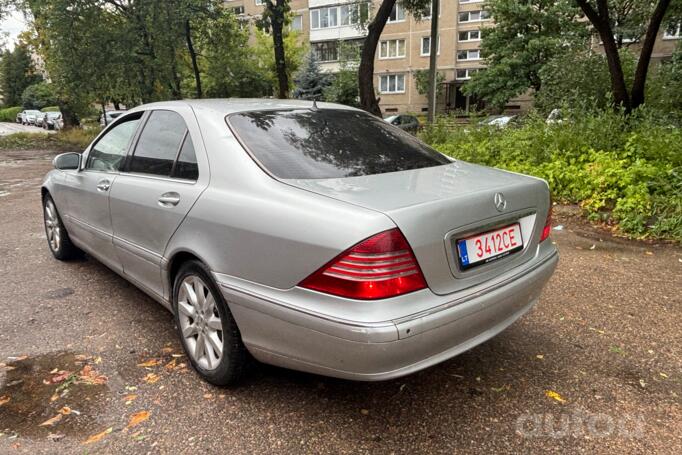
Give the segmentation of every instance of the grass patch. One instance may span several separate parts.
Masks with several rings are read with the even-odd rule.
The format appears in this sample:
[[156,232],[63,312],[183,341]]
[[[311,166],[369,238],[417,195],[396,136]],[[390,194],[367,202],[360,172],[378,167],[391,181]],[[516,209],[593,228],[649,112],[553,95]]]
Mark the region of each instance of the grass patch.
[[31,150],[45,149],[66,152],[80,152],[84,150],[100,132],[100,129],[78,129],[74,128],[57,132],[52,134],[44,133],[17,133],[0,137],[0,149]]

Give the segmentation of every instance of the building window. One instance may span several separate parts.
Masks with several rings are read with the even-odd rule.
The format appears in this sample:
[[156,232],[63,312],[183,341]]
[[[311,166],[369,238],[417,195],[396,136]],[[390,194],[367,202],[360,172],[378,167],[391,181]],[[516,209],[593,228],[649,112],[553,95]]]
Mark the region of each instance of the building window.
[[[433,4],[430,0],[427,8],[426,6],[422,14],[422,19],[425,20],[430,20],[432,15],[432,8]],[[440,18],[440,13],[442,10],[440,3],[440,0],[439,1],[439,16]]]
[[463,12],[459,14],[459,22],[461,23],[481,21],[485,20],[490,19],[490,15],[488,11],[482,10],[477,11]]
[[320,62],[333,62],[338,61],[338,41],[328,41],[324,42],[311,43],[312,49],[316,59]]
[[239,6],[232,8],[233,13],[236,15],[242,15],[246,12],[245,11],[243,4],[242,6]]
[[380,46],[380,59],[400,58],[405,57],[405,39],[397,39],[391,40],[381,41]]
[[480,50],[463,50],[457,52],[457,60],[480,60]]
[[664,33],[664,39],[682,39],[682,23],[678,23],[676,24],[671,24],[671,25],[667,27],[666,31]]
[[388,94],[391,93],[404,93],[405,89],[405,74],[391,74],[387,75],[380,75],[380,92]]
[[471,79],[472,75],[479,71],[479,69],[475,69],[471,68],[473,69],[457,69],[456,72],[456,79],[459,80],[467,80]]
[[474,3],[480,3],[484,1],[485,0],[459,0],[460,5],[461,4]]
[[291,27],[292,30],[297,30],[299,31],[303,29],[302,16],[303,15],[297,15],[292,18]]
[[405,10],[400,4],[396,3],[393,8],[391,12],[387,21],[387,23],[399,22],[403,22],[405,19]]
[[258,5],[263,5],[264,3],[264,1],[262,0],[255,0],[255,5],[260,6]]
[[368,3],[355,3],[345,5],[312,9],[310,10],[311,24],[311,29],[320,29],[341,26],[348,26],[360,24],[361,17],[366,17],[368,12]]
[[[421,38],[421,47],[420,52],[421,56],[430,56],[430,36],[425,36]],[[438,38],[437,49],[437,53],[439,56],[440,52],[440,36]]]
[[461,42],[474,41],[480,41],[480,30],[473,30],[469,31],[459,32],[458,36],[458,40]]

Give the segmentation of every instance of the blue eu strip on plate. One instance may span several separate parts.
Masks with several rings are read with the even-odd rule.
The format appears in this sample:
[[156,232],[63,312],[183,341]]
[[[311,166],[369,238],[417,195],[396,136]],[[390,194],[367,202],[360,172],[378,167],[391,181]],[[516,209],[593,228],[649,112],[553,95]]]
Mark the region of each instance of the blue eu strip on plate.
[[458,248],[460,259],[462,265],[465,266],[469,265],[469,261],[467,248],[465,240],[462,240],[458,241]]

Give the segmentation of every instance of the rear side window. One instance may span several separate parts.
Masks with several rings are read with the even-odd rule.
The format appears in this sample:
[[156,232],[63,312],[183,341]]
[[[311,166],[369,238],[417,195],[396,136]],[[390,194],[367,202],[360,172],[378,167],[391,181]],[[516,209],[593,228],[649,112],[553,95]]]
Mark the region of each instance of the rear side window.
[[264,168],[278,178],[287,179],[321,179],[369,175],[430,167],[451,163],[448,159],[410,135],[389,125],[384,120],[360,111],[324,109],[320,110],[300,109],[294,110],[245,112],[228,116],[228,123],[245,147]]
[[193,145],[185,123],[181,116],[177,112],[162,110],[158,110],[151,113],[139,138],[128,169],[131,172],[163,176],[171,176],[184,179],[194,180],[198,179],[198,168]]

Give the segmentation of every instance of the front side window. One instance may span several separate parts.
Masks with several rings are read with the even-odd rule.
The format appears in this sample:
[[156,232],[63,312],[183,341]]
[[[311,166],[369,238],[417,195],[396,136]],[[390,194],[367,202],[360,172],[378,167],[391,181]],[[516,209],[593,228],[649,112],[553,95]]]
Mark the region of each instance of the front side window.
[[283,179],[326,179],[377,174],[436,166],[451,163],[448,159],[407,133],[396,129],[380,118],[359,111],[330,109],[315,110],[299,109],[293,110],[248,112],[229,115],[227,119],[229,125],[241,142],[261,166],[276,177]]
[[137,113],[132,115],[127,119],[123,119],[110,129],[92,146],[87,159],[85,169],[110,172],[118,172],[125,158],[129,143],[138,127],[142,113]]
[[171,176],[175,174],[176,169],[183,174],[179,178],[188,178],[187,175],[192,175],[192,165],[196,171],[196,158],[194,154],[194,149],[183,118],[177,112],[162,110],[156,110],[151,113],[141,133],[128,167],[129,172],[163,176]]

